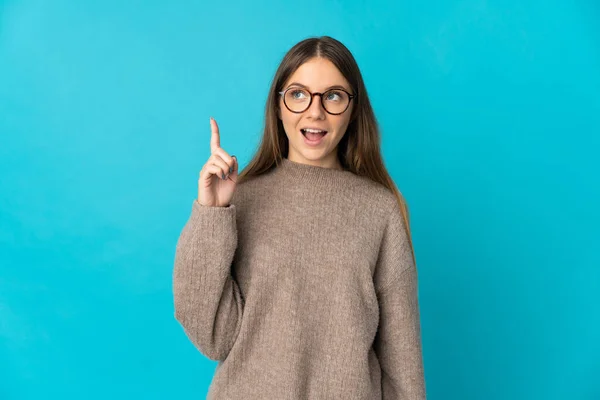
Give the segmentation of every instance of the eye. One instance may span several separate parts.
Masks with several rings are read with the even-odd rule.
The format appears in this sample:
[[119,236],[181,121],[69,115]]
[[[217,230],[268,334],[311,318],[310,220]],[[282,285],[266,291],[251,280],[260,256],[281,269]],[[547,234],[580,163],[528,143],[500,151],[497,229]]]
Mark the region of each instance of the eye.
[[302,97],[306,97],[306,92],[300,89],[292,89],[294,90],[290,90],[290,94],[291,98],[295,100],[300,100],[304,98]]
[[331,101],[338,101],[342,99],[342,93],[338,91],[331,91],[327,93],[326,100]]

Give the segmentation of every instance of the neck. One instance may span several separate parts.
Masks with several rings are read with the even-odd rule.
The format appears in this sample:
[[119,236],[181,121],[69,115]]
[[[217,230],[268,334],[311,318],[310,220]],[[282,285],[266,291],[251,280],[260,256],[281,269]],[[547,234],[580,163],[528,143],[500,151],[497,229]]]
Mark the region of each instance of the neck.
[[332,157],[328,157],[327,159],[313,160],[300,159],[293,154],[288,155],[287,159],[295,163],[308,165],[315,167],[326,168],[336,170],[344,170],[335,153],[331,153]]
[[343,187],[347,185],[349,181],[354,175],[352,172],[344,169],[330,168],[293,161],[287,158],[283,158],[277,168],[279,175],[287,181],[298,185],[307,184],[310,186],[316,186]]

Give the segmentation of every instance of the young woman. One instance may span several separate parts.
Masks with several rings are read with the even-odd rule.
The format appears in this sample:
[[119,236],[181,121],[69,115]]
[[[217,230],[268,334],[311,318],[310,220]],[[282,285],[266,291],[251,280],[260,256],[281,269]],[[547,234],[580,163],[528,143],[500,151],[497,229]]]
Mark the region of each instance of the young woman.
[[207,398],[212,399],[425,399],[425,388],[417,288],[417,273],[405,202],[382,162],[379,130],[357,63],[348,49],[337,40],[327,36],[307,39],[295,45],[284,57],[274,77],[267,99],[264,133],[257,153],[240,175],[236,158],[220,147],[220,131],[211,117],[211,155],[200,171],[198,197],[193,201],[191,214],[177,241],[173,279],[175,315],[189,338],[203,355],[218,362]]

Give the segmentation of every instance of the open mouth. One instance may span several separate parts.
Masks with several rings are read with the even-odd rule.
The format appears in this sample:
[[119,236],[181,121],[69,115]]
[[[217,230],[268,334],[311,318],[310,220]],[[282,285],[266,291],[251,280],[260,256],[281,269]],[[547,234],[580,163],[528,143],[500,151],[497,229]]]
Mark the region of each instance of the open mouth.
[[301,132],[308,140],[313,141],[317,141],[324,137],[328,132],[329,131],[310,129],[300,129]]

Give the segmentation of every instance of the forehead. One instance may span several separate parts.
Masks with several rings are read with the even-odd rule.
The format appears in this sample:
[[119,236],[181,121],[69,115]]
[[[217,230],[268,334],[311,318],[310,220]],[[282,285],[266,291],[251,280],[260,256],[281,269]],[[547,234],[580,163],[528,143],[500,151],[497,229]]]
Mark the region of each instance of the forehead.
[[335,85],[340,85],[347,89],[350,89],[349,84],[342,74],[332,62],[324,58],[312,58],[300,66],[287,80],[285,86],[286,86],[293,82],[297,82],[306,86],[313,91],[319,91]]

